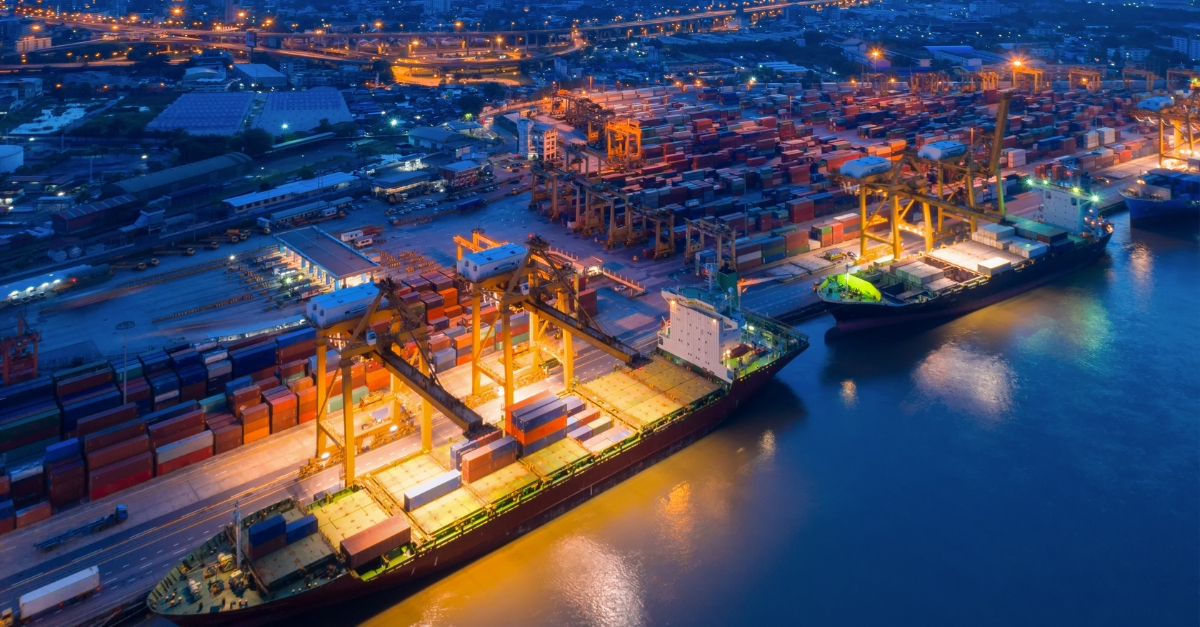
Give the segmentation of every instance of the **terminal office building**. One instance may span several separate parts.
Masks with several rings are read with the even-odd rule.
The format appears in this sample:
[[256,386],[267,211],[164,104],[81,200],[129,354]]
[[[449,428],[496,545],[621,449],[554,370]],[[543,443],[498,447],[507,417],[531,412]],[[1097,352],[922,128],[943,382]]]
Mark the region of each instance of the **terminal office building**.
[[306,227],[285,232],[275,236],[279,243],[279,249],[287,264],[302,271],[312,277],[314,281],[335,290],[356,286],[371,282],[380,269],[380,265],[345,243],[316,227]]

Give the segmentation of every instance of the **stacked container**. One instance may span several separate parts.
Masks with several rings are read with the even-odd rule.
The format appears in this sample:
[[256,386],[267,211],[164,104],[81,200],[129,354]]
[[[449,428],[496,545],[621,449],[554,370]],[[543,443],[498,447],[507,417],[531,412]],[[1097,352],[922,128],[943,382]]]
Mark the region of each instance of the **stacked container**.
[[72,438],[47,447],[44,458],[46,481],[46,491],[52,506],[58,507],[83,498],[86,492],[86,471],[82,454],[82,446],[79,438]]
[[350,569],[358,569],[381,557],[392,550],[409,543],[411,539],[411,529],[407,518],[401,514],[390,518],[365,530],[343,539],[340,545],[341,551],[347,558]]
[[205,422],[209,430],[213,432],[214,442],[214,455],[218,455],[242,446],[243,430],[242,426],[231,413],[223,412],[205,416]]
[[9,496],[16,508],[20,509],[34,504],[42,500],[45,496],[45,476],[43,462],[39,461],[26,463],[22,466],[10,469],[9,479],[10,489]]
[[451,470],[439,474],[404,491],[403,505],[404,510],[410,512],[439,498],[448,494],[461,487],[462,477],[459,471]]
[[567,413],[566,403],[558,397],[551,395],[510,411],[511,420],[506,424],[506,430],[520,445],[520,455],[526,456],[560,440],[565,437]]
[[287,525],[283,516],[278,514],[269,517],[262,521],[249,526],[249,552],[251,560],[257,560],[285,547],[287,543]]
[[279,433],[298,424],[297,396],[287,388],[282,386],[263,392],[264,403],[269,407],[271,433]]
[[213,455],[214,440],[212,431],[203,430],[199,433],[155,448],[156,475],[161,476],[187,466],[207,459]]
[[18,459],[39,452],[60,439],[62,413],[53,395],[52,380],[47,375],[0,389],[0,454],[4,454],[8,459]]
[[476,481],[499,469],[516,462],[520,447],[519,443],[515,438],[511,437],[501,437],[485,444],[481,444],[470,450],[462,452],[459,459],[463,481],[469,483]]
[[273,376],[277,364],[276,345],[272,340],[230,352],[229,357],[232,364],[232,377],[239,378],[249,376],[254,380],[259,380],[267,376]]

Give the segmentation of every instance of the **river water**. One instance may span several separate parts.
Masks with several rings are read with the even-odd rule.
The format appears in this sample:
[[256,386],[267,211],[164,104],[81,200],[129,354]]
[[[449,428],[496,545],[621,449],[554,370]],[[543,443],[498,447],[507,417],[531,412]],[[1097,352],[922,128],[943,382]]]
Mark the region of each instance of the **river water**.
[[376,599],[337,611],[337,622],[367,625],[541,626],[736,625],[1198,625],[1200,608],[1200,248],[1197,239],[1131,229],[1121,214],[1106,258],[1069,278],[935,328],[867,339],[824,340],[828,316],[801,325],[814,344],[715,433],[560,518],[404,599]]

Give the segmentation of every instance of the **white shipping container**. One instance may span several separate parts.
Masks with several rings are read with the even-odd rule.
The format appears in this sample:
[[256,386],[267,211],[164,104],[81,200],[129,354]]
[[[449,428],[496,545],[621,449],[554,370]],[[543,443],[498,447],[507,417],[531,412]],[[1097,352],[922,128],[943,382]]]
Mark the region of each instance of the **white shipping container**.
[[206,430],[198,434],[158,447],[155,451],[156,464],[160,465],[206,448],[211,450],[214,443],[213,432]]
[[993,276],[1007,271],[1011,269],[1011,263],[1003,258],[995,257],[979,262],[977,266],[977,271],[984,276]]
[[26,620],[38,614],[53,608],[61,604],[99,589],[101,584],[98,567],[92,566],[23,595],[19,599],[20,618]]
[[341,233],[339,237],[342,242],[349,242],[363,236],[363,231],[360,229],[355,229]]

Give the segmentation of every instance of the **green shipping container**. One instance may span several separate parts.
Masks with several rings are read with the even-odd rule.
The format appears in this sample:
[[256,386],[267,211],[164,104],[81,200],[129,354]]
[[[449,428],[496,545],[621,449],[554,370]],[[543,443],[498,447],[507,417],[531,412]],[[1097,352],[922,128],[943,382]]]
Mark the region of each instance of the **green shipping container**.
[[6,441],[24,436],[36,432],[59,427],[61,423],[60,413],[59,409],[52,409],[41,413],[0,425],[0,441]]
[[809,246],[807,245],[787,249],[787,256],[791,257],[809,252]]
[[109,362],[105,360],[100,360],[79,366],[56,371],[52,376],[53,380],[57,382],[99,371],[110,367]]

